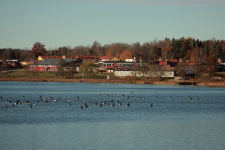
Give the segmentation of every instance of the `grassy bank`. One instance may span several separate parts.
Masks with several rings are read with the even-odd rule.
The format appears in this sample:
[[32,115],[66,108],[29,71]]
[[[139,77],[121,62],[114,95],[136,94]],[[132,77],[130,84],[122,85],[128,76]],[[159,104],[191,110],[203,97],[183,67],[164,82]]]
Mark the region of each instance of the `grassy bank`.
[[[168,84],[173,85],[199,85],[212,86],[225,87],[225,82],[223,81],[209,81],[195,80],[175,81],[163,80],[165,81],[151,81],[148,79],[144,78],[126,77],[122,78],[114,77],[113,73],[99,73],[93,78],[88,78],[82,77],[82,74],[80,73],[75,74],[73,77],[69,77],[63,76],[65,77],[57,76],[56,77],[55,72],[45,72],[47,71],[40,72],[36,72],[31,78],[30,75],[25,71],[11,71],[4,77],[0,77],[0,81],[18,81],[39,82],[74,82],[95,83],[110,83],[117,84],[121,83],[128,84],[159,84],[164,85]],[[109,77],[109,79],[107,79],[107,74]]]

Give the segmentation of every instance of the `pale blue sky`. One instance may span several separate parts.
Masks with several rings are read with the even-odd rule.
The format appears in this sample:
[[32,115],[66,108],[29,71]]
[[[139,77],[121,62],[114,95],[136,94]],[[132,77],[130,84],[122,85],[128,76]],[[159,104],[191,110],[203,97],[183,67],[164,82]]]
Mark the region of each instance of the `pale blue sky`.
[[167,37],[171,39],[173,38],[177,39],[183,37],[191,37],[196,39],[205,40],[215,38],[221,40],[225,40],[225,0],[0,0],[0,48],[31,48],[35,42],[40,42],[45,45],[47,49],[62,46],[70,46],[72,47],[80,45],[86,46],[91,45],[95,40],[102,45],[119,42],[131,44],[138,42],[142,43],[152,41],[156,38],[159,40],[163,40]]

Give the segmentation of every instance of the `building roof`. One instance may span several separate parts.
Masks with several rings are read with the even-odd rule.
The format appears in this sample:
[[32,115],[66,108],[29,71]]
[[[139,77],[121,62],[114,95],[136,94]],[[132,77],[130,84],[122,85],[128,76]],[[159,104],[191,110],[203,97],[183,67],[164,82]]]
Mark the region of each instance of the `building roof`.
[[43,59],[62,59],[62,56],[38,56],[41,57]]
[[25,60],[27,61],[22,61],[20,62],[22,66],[23,65],[27,65],[35,62],[39,62],[36,60]]
[[[35,65],[58,65],[61,59],[47,59],[45,60],[39,61],[32,63]],[[78,61],[81,59],[62,59],[67,63],[68,63],[72,61]]]
[[105,61],[102,63],[109,64],[121,64],[119,63],[126,64],[133,64],[135,62],[131,62],[119,61]]
[[183,68],[183,70],[184,70],[186,74],[195,74],[195,71],[191,68]]
[[59,59],[66,58],[64,59],[73,58],[78,58],[84,60],[91,60],[96,59],[98,61],[109,61],[115,58],[114,56],[94,56],[78,55],[67,55],[65,56],[40,56],[39,55],[38,60],[55,59]]
[[107,56],[98,56],[98,59],[102,61],[107,61],[115,57]]
[[97,60],[99,59],[95,56],[91,56],[79,55],[68,55],[64,57],[67,58],[77,58],[87,60],[97,59]]
[[225,63],[225,58],[220,58],[216,61],[220,64]]

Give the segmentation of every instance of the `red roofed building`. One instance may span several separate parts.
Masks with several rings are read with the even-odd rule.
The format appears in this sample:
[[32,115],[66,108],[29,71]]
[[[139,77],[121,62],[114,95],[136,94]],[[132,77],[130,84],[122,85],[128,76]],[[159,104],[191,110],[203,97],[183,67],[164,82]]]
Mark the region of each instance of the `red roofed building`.
[[168,59],[166,60],[174,63],[178,63],[180,61],[177,59]]
[[65,56],[40,56],[38,57],[38,61],[46,60],[51,59],[62,59],[77,58],[82,59],[82,62],[85,62],[87,60],[91,60],[95,59],[95,60],[103,62],[106,61],[118,61],[118,59],[113,56],[112,57],[108,56],[93,56],[77,55],[69,55]]
[[219,58],[217,61],[217,65],[225,65],[225,58]]
[[50,59],[63,59],[61,58],[66,59],[62,57],[64,56],[40,56],[37,58],[39,62],[40,61]]

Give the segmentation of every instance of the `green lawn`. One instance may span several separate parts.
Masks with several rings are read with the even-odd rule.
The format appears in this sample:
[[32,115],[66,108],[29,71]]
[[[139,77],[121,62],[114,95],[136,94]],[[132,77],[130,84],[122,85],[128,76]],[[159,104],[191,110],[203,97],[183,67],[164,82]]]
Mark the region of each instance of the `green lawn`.
[[[28,72],[26,71],[9,71],[8,77],[28,77],[30,76]],[[34,72],[36,73],[32,76],[35,77],[56,77],[55,72],[41,71],[37,71],[39,72]],[[113,73],[97,73],[96,76],[97,74],[96,78],[105,78],[106,80],[106,76],[109,75],[111,77],[115,76],[114,75]],[[73,76],[76,77],[82,77],[82,73],[77,73]],[[83,75],[85,75],[84,73]]]

